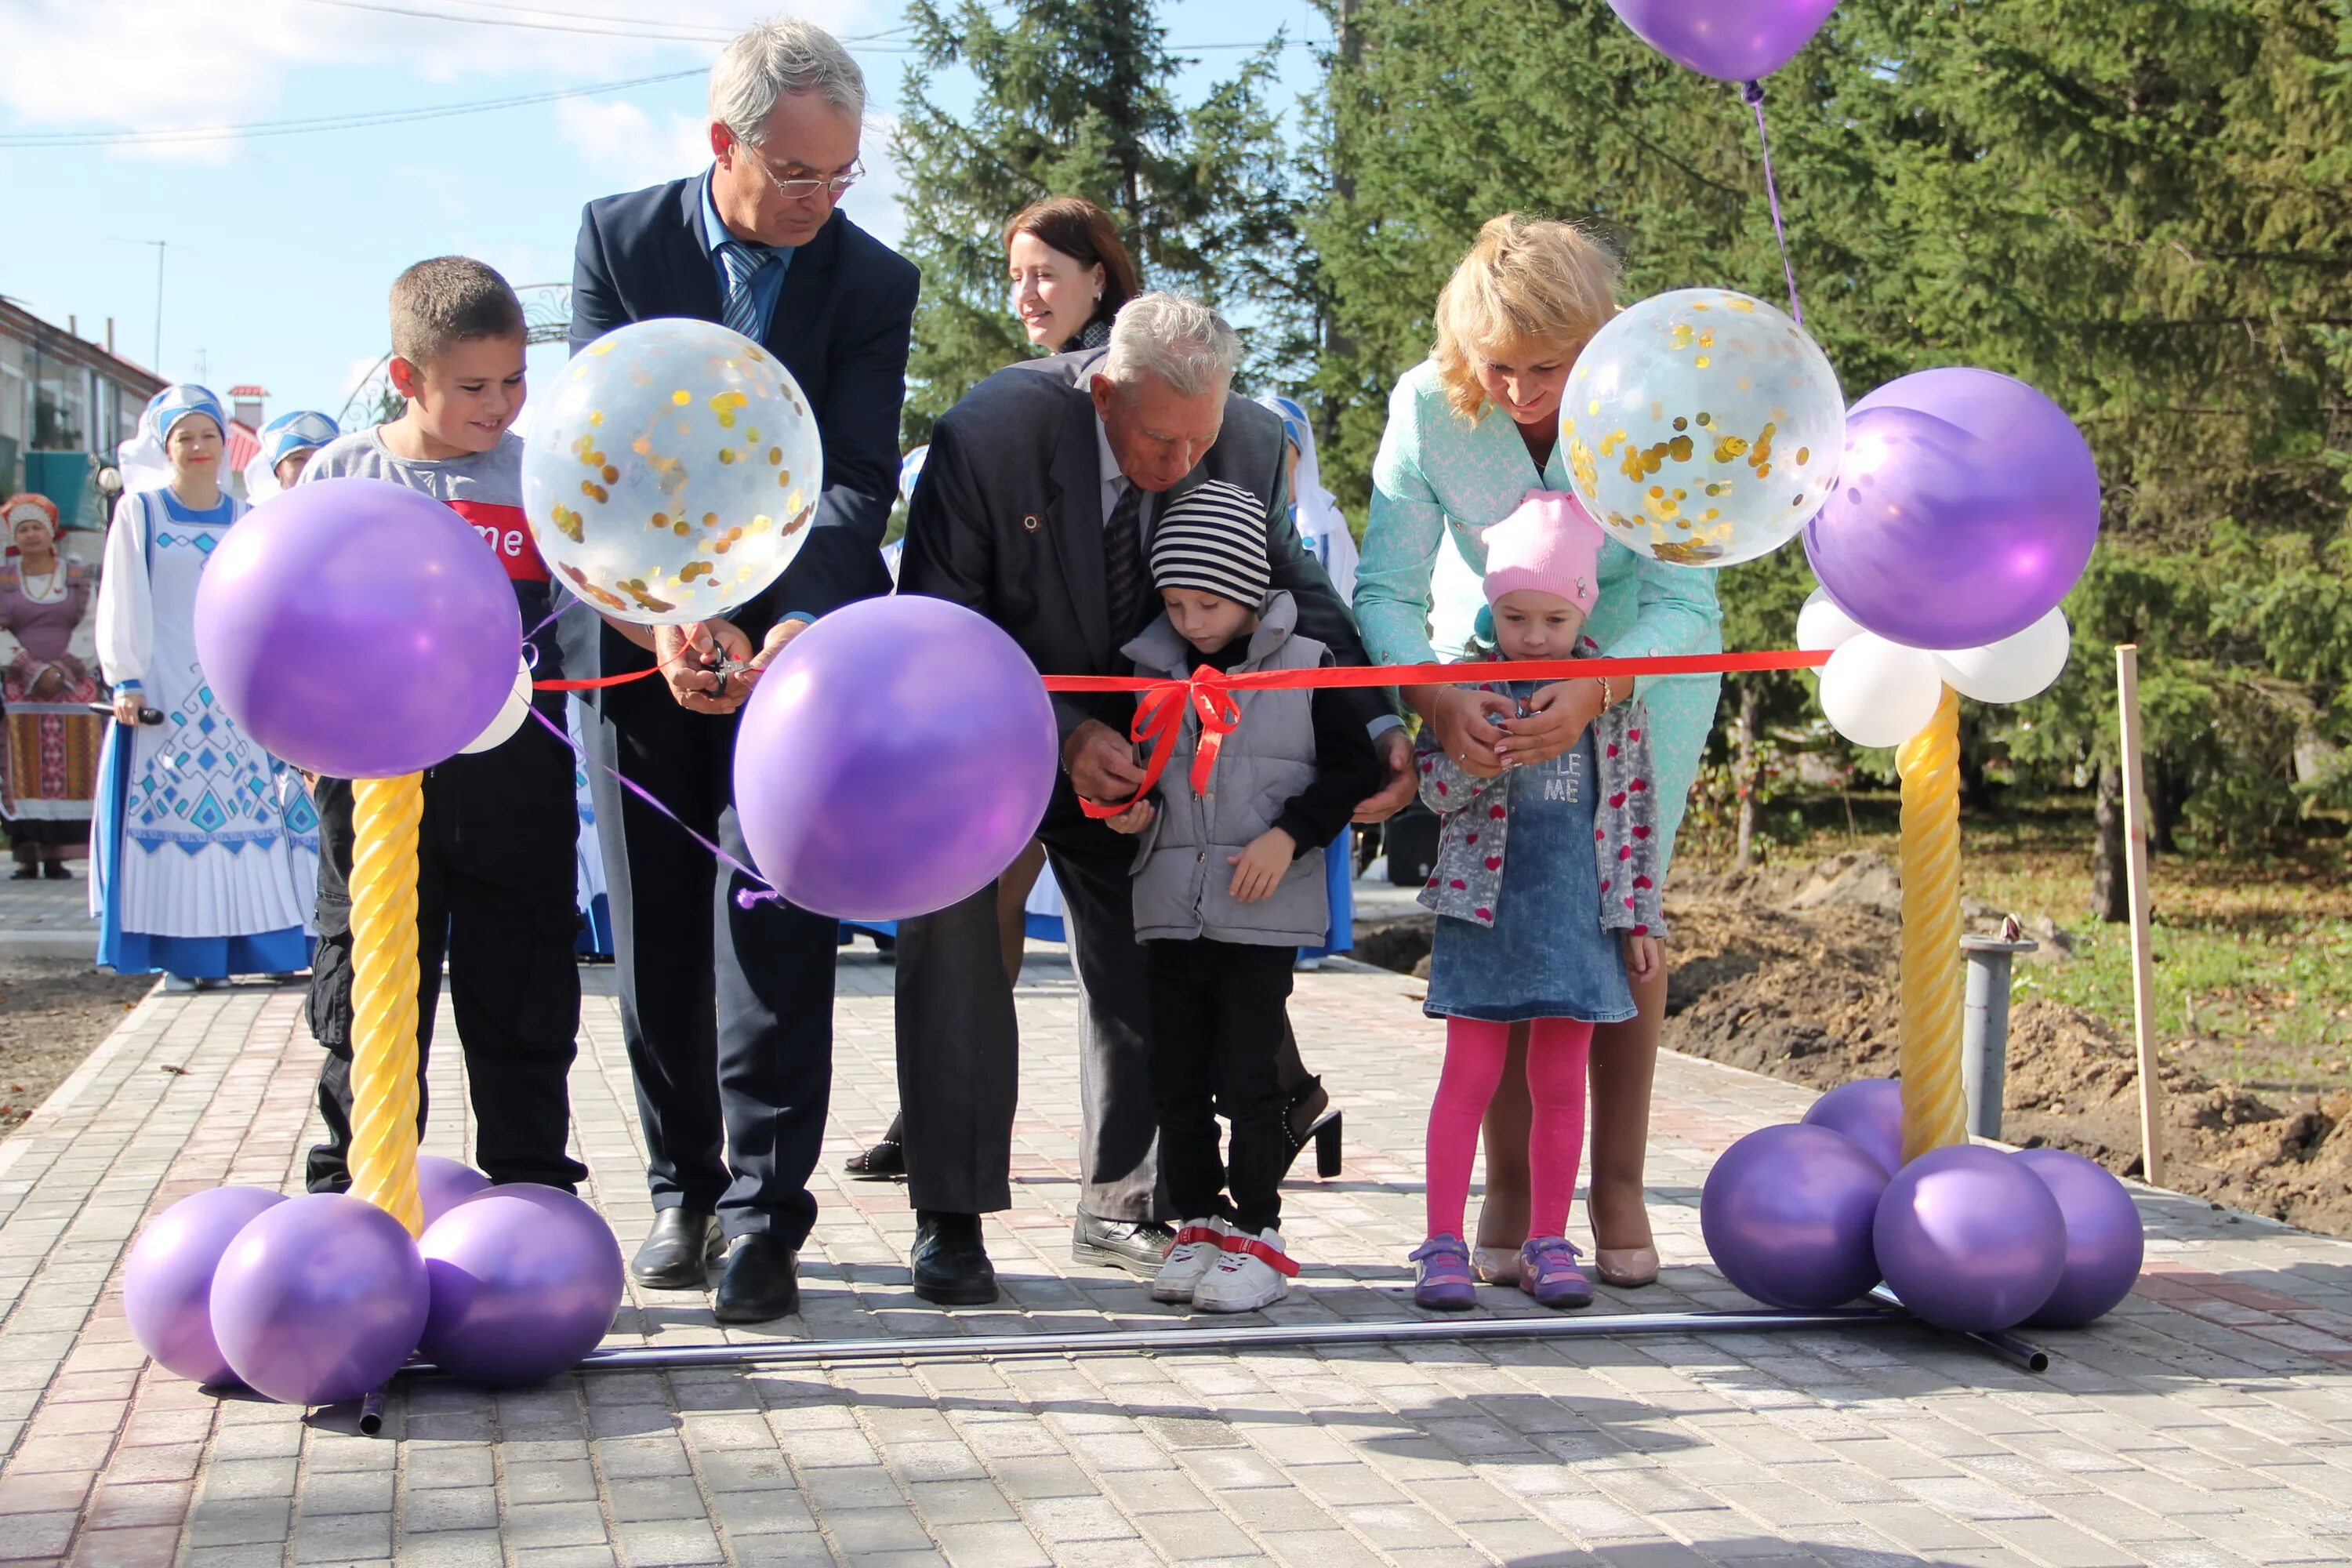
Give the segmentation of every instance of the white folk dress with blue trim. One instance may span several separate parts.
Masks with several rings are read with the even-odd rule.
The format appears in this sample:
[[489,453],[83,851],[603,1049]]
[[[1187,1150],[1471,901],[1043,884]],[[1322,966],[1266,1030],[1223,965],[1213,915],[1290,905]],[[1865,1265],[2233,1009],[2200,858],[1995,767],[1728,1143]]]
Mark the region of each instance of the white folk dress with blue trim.
[[299,778],[244,733],[217,701],[197,662],[194,605],[205,563],[246,507],[232,497],[205,512],[189,509],[167,489],[125,495],[108,538],[96,628],[100,664],[110,683],[139,682],[147,706],[164,713],[161,725],[109,725],[93,827],[91,910],[102,922],[98,963],[121,973],[163,972],[198,979],[297,971],[310,963],[308,889],[316,886],[316,817]]

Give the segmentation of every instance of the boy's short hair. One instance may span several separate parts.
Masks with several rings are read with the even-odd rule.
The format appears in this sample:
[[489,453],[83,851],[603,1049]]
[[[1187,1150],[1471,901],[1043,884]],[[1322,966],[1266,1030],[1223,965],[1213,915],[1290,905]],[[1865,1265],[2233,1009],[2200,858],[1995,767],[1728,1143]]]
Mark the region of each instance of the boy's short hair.
[[520,300],[506,279],[494,268],[467,257],[450,256],[425,260],[411,266],[396,279],[390,294],[390,320],[393,353],[414,364],[425,365],[458,342],[484,339],[527,339],[526,321]]

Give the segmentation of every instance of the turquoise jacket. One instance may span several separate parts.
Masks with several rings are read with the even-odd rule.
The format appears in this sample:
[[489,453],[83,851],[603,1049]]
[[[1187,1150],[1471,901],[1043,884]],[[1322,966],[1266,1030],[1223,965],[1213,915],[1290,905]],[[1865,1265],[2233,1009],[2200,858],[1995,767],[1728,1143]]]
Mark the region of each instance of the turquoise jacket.
[[[1572,490],[1561,449],[1539,471],[1512,422],[1496,414],[1467,422],[1449,405],[1434,362],[1424,362],[1402,378],[1391,395],[1388,423],[1373,468],[1371,499],[1353,605],[1369,654],[1379,664],[1407,664],[1460,658],[1467,651],[1483,598],[1484,531],[1514,511],[1529,489]],[[1612,540],[1599,559],[1599,599],[1585,631],[1609,658],[1703,654],[1721,650],[1721,616],[1711,571],[1654,563]],[[1661,880],[1716,711],[1719,676],[1643,677],[1635,690],[1649,710],[1658,795]]]

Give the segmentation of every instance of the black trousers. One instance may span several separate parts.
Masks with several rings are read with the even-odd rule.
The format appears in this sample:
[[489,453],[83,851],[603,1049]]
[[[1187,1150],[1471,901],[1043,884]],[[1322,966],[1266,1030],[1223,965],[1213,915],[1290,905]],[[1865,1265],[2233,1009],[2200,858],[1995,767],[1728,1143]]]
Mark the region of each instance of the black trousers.
[[[425,1112],[422,1070],[429,1049],[445,954],[475,1121],[474,1158],[495,1182],[539,1182],[570,1191],[587,1171],[566,1153],[569,1124],[568,1075],[574,1058],[581,994],[575,960],[577,814],[570,749],[533,721],[488,753],[456,757],[427,773],[419,843],[419,1125]],[[310,1026],[327,1051],[317,1096],[328,1135],[309,1155],[306,1178],[312,1192],[345,1190],[350,1183],[352,976],[348,885],[353,847],[352,784],[322,778],[314,793],[320,816],[320,939],[309,998]]]
[[[655,1205],[718,1213],[729,1237],[768,1232],[797,1249],[812,1228],[817,1208],[807,1184],[818,1161],[829,1100],[836,922],[772,900],[743,909],[733,895],[752,886],[599,767],[591,770],[611,905],[624,1033],[647,1148],[648,1179]],[[751,864],[730,800],[736,719],[681,710],[658,679],[608,690],[589,742],[596,761],[620,771],[745,865]]]
[[[1279,1223],[1281,1182],[1289,1163],[1285,1124],[1288,1102],[1278,1079],[1277,1060],[1287,1031],[1286,1008],[1297,952],[1296,947],[1251,945],[1201,939],[1143,942],[1153,1028],[1150,1071],[1159,1126],[1160,1168],[1178,1216],[1188,1220],[1223,1215],[1254,1236]],[[1231,1123],[1229,1157],[1221,1162],[1218,1115]]]
[[[1009,1164],[1018,1074],[1018,1034],[1000,944],[993,883],[961,903],[901,924],[897,962],[897,1047],[910,1204],[919,1210],[983,1214],[1010,1207]],[[1115,1221],[1166,1218],[1172,1213],[1160,1191],[1149,1057],[1150,1020],[1142,954],[1132,931],[1131,841],[1075,814],[1050,814],[1041,835],[1062,898],[1083,1009],[1080,1043],[1080,1209]]]

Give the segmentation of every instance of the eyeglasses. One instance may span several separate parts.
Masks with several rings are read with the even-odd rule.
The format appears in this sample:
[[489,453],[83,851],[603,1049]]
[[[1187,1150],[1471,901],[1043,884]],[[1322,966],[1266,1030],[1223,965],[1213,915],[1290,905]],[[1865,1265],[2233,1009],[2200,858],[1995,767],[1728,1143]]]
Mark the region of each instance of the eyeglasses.
[[791,200],[806,200],[822,191],[836,202],[846,190],[866,174],[861,161],[855,163],[846,174],[829,177],[785,179],[779,177],[768,165],[764,158],[747,145],[739,142],[746,157],[754,163],[781,195]]

